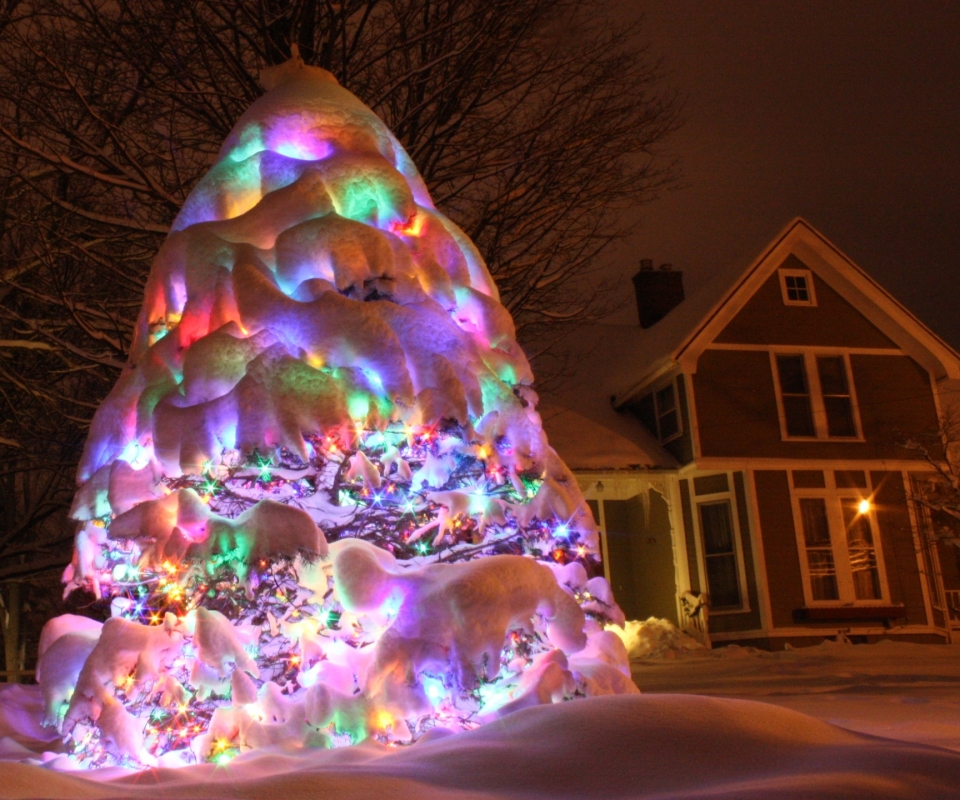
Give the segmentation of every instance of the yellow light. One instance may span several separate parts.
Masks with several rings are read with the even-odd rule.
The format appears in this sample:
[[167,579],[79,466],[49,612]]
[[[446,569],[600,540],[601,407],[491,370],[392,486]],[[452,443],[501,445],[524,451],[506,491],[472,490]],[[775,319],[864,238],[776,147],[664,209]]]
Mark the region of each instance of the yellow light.
[[869,500],[865,499],[860,501],[858,506],[858,510],[860,514],[866,514],[870,511],[871,507]]
[[385,730],[393,724],[394,720],[391,714],[384,710],[377,711],[375,723],[378,729]]

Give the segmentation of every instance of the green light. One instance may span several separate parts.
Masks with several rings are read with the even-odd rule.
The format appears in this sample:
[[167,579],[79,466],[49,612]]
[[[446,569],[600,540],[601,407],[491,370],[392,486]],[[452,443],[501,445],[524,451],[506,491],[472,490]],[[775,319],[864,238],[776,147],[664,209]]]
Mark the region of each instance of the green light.
[[259,470],[258,480],[265,482],[269,481],[271,478],[271,474],[272,460],[269,458],[264,458],[258,454],[255,458],[255,465]]
[[326,627],[332,628],[338,624],[341,618],[341,613],[331,609],[326,612],[325,619],[325,623]]
[[415,550],[421,555],[425,555],[429,553],[430,547],[428,543],[424,541],[421,541],[415,546]]
[[347,405],[349,414],[352,419],[362,421],[366,419],[368,415],[370,407],[370,398],[364,394],[355,394],[348,398]]

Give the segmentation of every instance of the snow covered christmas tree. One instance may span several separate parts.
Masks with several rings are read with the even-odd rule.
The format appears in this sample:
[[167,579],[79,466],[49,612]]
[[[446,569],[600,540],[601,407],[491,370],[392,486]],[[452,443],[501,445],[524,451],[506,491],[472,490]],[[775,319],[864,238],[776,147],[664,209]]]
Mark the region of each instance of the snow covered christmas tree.
[[188,199],[152,267],[128,365],[95,417],[81,464],[72,516],[79,521],[74,558],[65,575],[67,593],[81,587],[111,602],[106,623],[69,615],[51,620],[41,638],[38,674],[48,724],[58,726],[75,760],[84,765],[222,762],[249,748],[335,746],[373,737],[390,743],[410,743],[434,727],[468,729],[522,707],[587,695],[634,692],[621,640],[603,626],[623,621],[605,580],[595,576],[598,536],[574,478],[545,440],[529,368],[482,258],[468,238],[435,208],[410,158],[380,120],[327,73],[294,60],[264,73],[265,94],[240,119],[213,166]]

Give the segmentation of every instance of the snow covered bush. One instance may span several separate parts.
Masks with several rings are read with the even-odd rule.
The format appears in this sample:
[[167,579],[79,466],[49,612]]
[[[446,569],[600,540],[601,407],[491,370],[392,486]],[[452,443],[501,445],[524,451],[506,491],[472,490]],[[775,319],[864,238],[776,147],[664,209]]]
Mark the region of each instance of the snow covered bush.
[[482,258],[463,232],[436,210],[411,160],[379,119],[326,73],[293,60],[265,75],[266,94],[242,116],[210,171],[188,198],[153,266],[128,366],[95,417],[79,471],[73,517],[79,521],[74,558],[65,575],[66,590],[84,589],[110,602],[112,617],[102,625],[75,617],[57,618],[43,632],[39,672],[48,723],[58,726],[77,761],[85,765],[223,762],[242,750],[264,746],[336,746],[371,738],[410,743],[432,727],[469,728],[519,707],[585,695],[632,692],[625,647],[603,626],[624,621],[603,577],[592,577],[598,534],[574,478],[544,439],[531,373]]

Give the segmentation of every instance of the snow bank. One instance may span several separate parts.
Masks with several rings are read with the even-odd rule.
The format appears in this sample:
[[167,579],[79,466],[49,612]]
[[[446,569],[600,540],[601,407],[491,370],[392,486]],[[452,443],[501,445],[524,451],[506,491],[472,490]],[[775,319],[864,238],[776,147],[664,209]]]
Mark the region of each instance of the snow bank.
[[644,621],[630,620],[625,622],[624,627],[612,626],[608,628],[622,640],[631,659],[674,658],[690,651],[707,650],[704,646],[690,635],[681,631],[668,620],[651,617]]
[[210,764],[142,774],[119,770],[80,774],[57,772],[58,761],[52,753],[23,764],[27,752],[7,749],[0,798],[135,798],[232,797],[297,799],[333,796],[340,798],[415,797],[425,800],[467,798],[526,800],[537,798],[739,798],[909,798],[913,800],[953,797],[960,782],[960,755],[947,751],[852,733],[797,713],[756,702],[673,695],[605,697],[522,710],[492,725],[453,737],[439,735],[399,750],[375,744],[344,750],[307,749],[297,754],[271,748],[236,758],[226,768]]

